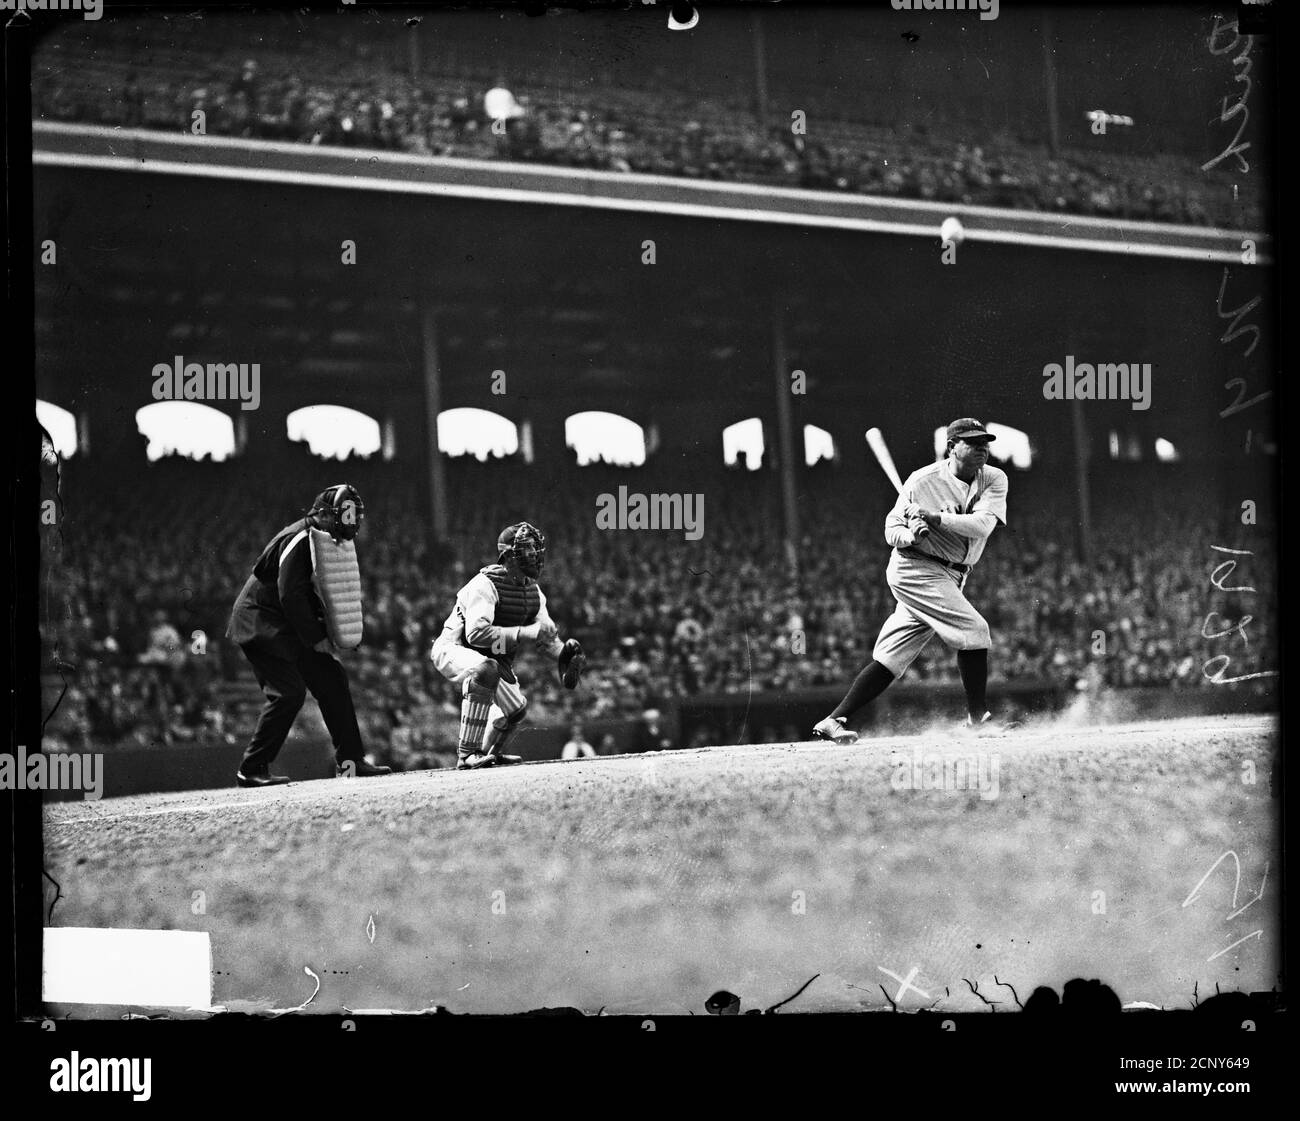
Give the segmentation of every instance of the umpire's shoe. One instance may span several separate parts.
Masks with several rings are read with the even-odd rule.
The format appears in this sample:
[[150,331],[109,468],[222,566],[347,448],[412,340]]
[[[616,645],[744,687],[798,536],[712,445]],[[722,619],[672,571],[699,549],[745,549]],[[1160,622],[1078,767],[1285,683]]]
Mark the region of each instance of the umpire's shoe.
[[347,778],[372,777],[387,775],[393,773],[389,766],[373,765],[361,758],[360,760],[347,760],[336,763],[336,778]]
[[264,787],[287,784],[291,781],[287,776],[271,774],[268,769],[261,770],[237,771],[236,780],[238,786],[247,788]]
[[859,738],[857,733],[847,727],[843,717],[828,716],[814,726],[813,733],[815,737],[831,741],[840,745],[852,745],[857,743]]

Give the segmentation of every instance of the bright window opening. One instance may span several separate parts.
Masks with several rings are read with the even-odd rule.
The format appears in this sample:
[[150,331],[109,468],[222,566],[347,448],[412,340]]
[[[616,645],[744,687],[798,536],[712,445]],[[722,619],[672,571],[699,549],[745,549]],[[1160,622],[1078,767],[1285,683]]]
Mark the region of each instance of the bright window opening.
[[42,400],[36,400],[36,419],[50,436],[55,450],[62,459],[68,459],[74,455],[78,447],[76,418],[71,412],[53,404]]
[[751,471],[760,469],[764,451],[763,426],[760,418],[754,417],[730,425],[723,432],[723,447],[724,461],[729,467],[741,462]]
[[642,466],[646,460],[646,442],[643,427],[628,418],[608,412],[592,411],[571,415],[565,422],[566,445],[577,453],[578,466],[600,463],[622,466]]
[[464,407],[447,410],[439,414],[437,422],[439,450],[450,456],[472,455],[480,461],[514,455],[520,448],[519,430],[514,423],[500,414],[477,408]]
[[805,425],[804,430],[805,462],[807,466],[812,466],[823,460],[833,461],[835,457],[835,447],[833,438],[828,431],[813,425]]
[[287,416],[287,434],[291,441],[306,442],[312,454],[327,459],[346,459],[352,456],[368,457],[381,450],[382,439],[379,421],[351,408],[334,405],[313,405],[296,410]]
[[235,434],[232,419],[225,413],[210,406],[193,402],[165,401],[144,406],[136,412],[137,430],[147,438],[146,456],[151,462],[172,454],[193,459],[210,458],[215,461],[223,461],[235,453]]

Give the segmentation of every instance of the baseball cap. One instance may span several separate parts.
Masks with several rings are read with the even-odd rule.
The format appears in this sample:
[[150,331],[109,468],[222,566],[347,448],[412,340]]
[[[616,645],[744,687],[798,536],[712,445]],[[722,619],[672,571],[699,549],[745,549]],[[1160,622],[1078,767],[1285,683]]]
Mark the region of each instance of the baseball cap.
[[974,437],[995,440],[995,436],[988,432],[979,420],[972,418],[961,418],[950,423],[947,428],[946,439],[950,441]]

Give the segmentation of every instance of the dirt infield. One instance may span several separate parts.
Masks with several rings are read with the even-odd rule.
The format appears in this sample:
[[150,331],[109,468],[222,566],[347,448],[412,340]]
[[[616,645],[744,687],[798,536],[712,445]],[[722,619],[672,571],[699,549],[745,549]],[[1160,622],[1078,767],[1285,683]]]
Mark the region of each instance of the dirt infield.
[[[477,772],[419,772],[372,780],[307,782],[262,792],[236,789],[53,804],[46,808],[46,867],[62,888],[51,924],[208,930],[213,937],[215,1005],[235,1009],[296,1007],[321,980],[311,1011],[445,1007],[458,1012],[497,1012],[561,1006],[620,1012],[699,1013],[711,992],[728,988],[752,1008],[776,1004],[815,974],[822,974],[786,1011],[918,1008],[1011,1010],[1037,986],[1096,976],[1124,1000],[1182,1008],[1215,989],[1267,990],[1279,983],[1278,800],[1271,789],[1279,737],[1269,718],[1224,718],[1105,728],[1030,728],[998,737],[958,739],[947,733],[874,740],[850,750],[809,743],[730,747],[541,764]],[[114,1009],[62,1006],[75,1015],[110,1014]]]

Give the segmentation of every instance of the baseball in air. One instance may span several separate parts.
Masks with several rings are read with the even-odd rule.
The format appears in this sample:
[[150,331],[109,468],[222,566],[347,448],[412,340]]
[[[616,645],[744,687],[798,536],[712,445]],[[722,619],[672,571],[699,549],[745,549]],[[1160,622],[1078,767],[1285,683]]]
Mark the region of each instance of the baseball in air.
[[956,217],[949,217],[943,221],[940,230],[941,241],[945,244],[951,243],[955,245],[960,245],[965,235],[963,226]]

